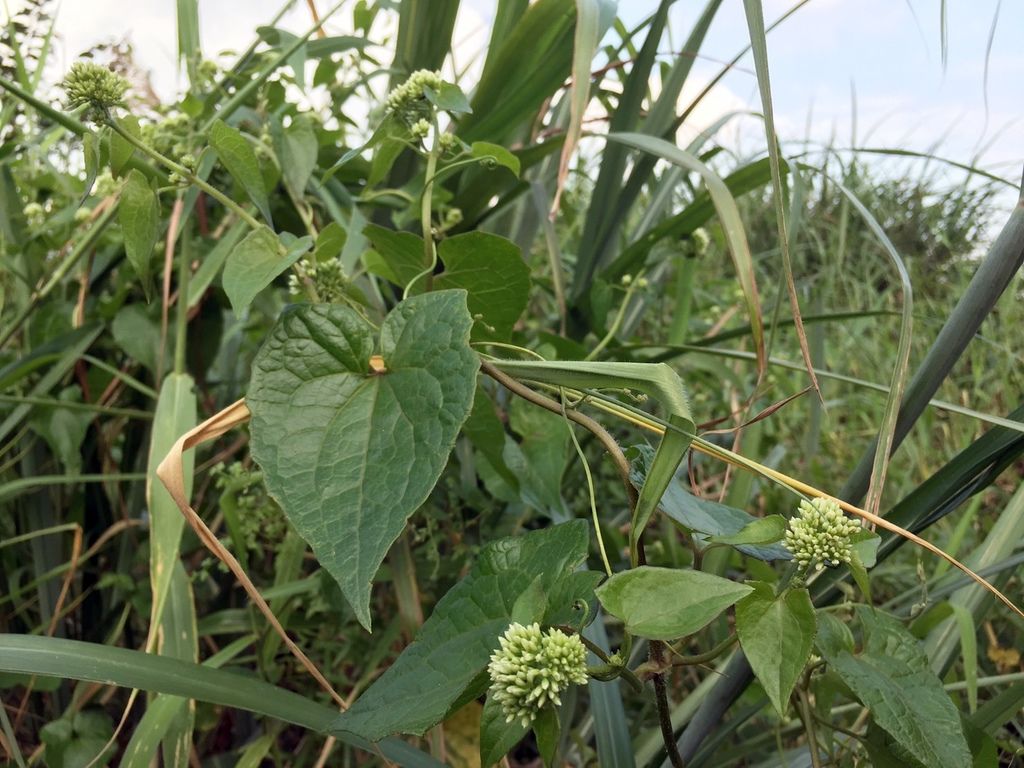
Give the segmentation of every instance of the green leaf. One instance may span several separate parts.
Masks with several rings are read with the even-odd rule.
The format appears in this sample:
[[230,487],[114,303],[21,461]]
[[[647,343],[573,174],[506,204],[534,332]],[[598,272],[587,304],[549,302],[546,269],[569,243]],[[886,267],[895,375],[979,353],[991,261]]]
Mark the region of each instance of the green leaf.
[[506,464],[503,453],[506,442],[506,435],[504,427],[487,392],[478,386],[471,413],[463,427],[463,433],[487,462],[510,487],[516,488],[518,484],[515,476]]
[[752,582],[754,592],[738,603],[735,612],[738,638],[751,667],[780,716],[785,716],[790,695],[811,654],[816,628],[814,609],[806,589],[789,589],[777,597],[772,586],[763,582]]
[[539,0],[531,4],[507,37],[488,54],[487,65],[473,94],[472,113],[461,121],[460,134],[468,140],[483,138],[499,141],[515,133],[517,128],[532,118],[545,99],[561,87],[570,74],[573,52],[575,9],[573,0]]
[[428,87],[424,88],[424,97],[439,109],[454,114],[467,114],[472,112],[468,100],[460,87],[454,83],[443,82],[440,88],[436,91]]
[[314,251],[314,259],[319,263],[339,258],[347,242],[347,232],[338,222],[331,222],[319,232]]
[[303,114],[294,118],[288,127],[281,129],[277,143],[277,152],[281,167],[284,182],[295,196],[301,198],[308,182],[317,163],[318,141],[311,119]]
[[519,158],[504,147],[500,145],[482,141],[472,142],[470,153],[472,157],[484,160],[491,160],[497,165],[509,169],[515,176],[519,178],[521,166]]
[[[135,152],[135,147],[115,131],[110,131],[110,161],[111,172],[114,178],[118,178],[124,168]],[[136,138],[140,138],[141,131],[137,118],[129,112],[118,120],[119,125],[128,133]]]
[[217,239],[216,244],[206,252],[199,267],[188,284],[188,305],[190,309],[197,304],[216,277],[232,251],[248,230],[248,225],[243,221],[239,220]]
[[242,312],[249,306],[258,293],[271,283],[275,278],[289,268],[306,252],[312,247],[312,238],[308,236],[298,239],[283,253],[283,244],[269,228],[261,227],[248,235],[232,249],[226,260],[222,280],[222,285],[237,316],[241,316]]
[[231,175],[242,187],[246,193],[259,210],[268,224],[273,226],[264,179],[254,150],[239,130],[227,125],[223,120],[217,119],[212,124],[209,135],[210,144],[216,152],[222,163]]
[[551,705],[544,707],[533,722],[533,728],[536,739],[538,750],[546,768],[555,768],[560,736],[560,724],[558,714],[555,708]]
[[198,0],[177,0],[177,28],[178,62],[185,61],[190,83],[194,89],[198,86],[198,64],[202,57],[198,4]]
[[[518,597],[540,577],[540,588],[550,595],[556,585],[586,559],[589,527],[585,521],[572,522],[493,542],[483,549],[471,571],[442,598],[412,644],[405,649],[393,665],[333,724],[333,731],[354,733],[372,741],[397,732],[420,735],[442,720],[460,699],[477,698],[489,684],[484,670],[500,636],[508,626]],[[550,604],[549,611],[558,611],[565,607]]]
[[787,526],[787,519],[780,515],[770,515],[763,518],[758,518],[748,524],[734,534],[709,536],[709,541],[716,543],[731,545],[764,545],[778,542],[784,537]]
[[[734,535],[759,519],[742,510],[712,501],[695,497],[686,490],[683,483],[677,478],[666,490],[660,501],[661,510],[677,523],[698,534],[695,538],[700,541],[706,537]],[[638,488],[642,486],[654,455],[654,449],[644,444],[628,449],[636,455],[631,462],[631,482]],[[735,544],[736,548],[745,554],[766,561],[791,559],[791,555],[782,545],[767,545]]]
[[111,334],[116,345],[135,361],[139,363],[155,375],[158,367],[158,357],[161,351],[159,324],[150,315],[143,304],[128,304],[120,308],[110,325]]
[[45,750],[46,765],[52,768],[84,768],[90,765],[101,767],[108,765],[116,750],[116,745],[108,743],[114,732],[113,725],[108,715],[100,710],[90,708],[48,723],[40,731]]
[[727,608],[753,591],[752,587],[699,571],[642,566],[614,575],[596,590],[596,594],[604,609],[625,622],[626,630],[632,634],[655,640],[670,640],[688,636],[700,630]]
[[971,768],[972,761],[958,713],[938,677],[928,668],[928,660],[917,640],[894,618],[874,609],[864,608],[857,611],[865,632],[862,654],[856,655],[831,643],[819,644],[819,648],[829,665],[871,713],[875,722],[915,759],[927,766],[940,765],[951,768]]
[[846,624],[827,611],[821,610],[816,612],[817,626],[817,633],[815,639],[815,645],[823,657],[845,651],[852,653],[854,648],[854,639],[852,633]]
[[398,305],[386,318],[380,331],[379,353],[387,370],[379,373],[369,367],[376,345],[374,328],[352,309],[333,305],[302,306],[282,316],[255,359],[247,401],[251,411],[252,455],[264,470],[267,485],[301,535],[308,541],[322,564],[338,582],[364,627],[370,628],[369,602],[371,581],[383,557],[411,515],[433,489],[463,423],[471,411],[479,359],[469,346],[470,320],[463,291],[442,291],[412,298]]
[[692,420],[671,413],[670,424],[680,429],[666,429],[645,475],[634,510],[630,532],[630,546],[633,568],[637,565],[638,544],[644,530],[670,484],[692,440],[694,426]]
[[407,285],[423,271],[426,265],[423,240],[417,235],[407,232],[400,232],[369,223],[362,231],[373,247],[373,251],[368,251],[363,254],[364,263],[368,271],[396,285],[403,287]]
[[132,169],[121,191],[118,214],[123,236],[127,259],[139,277],[148,301],[150,290],[151,256],[158,238],[160,211],[159,201],[145,176],[140,171]]
[[86,174],[82,194],[79,200],[79,206],[91,195],[100,167],[101,152],[99,139],[95,133],[90,132],[83,136],[83,154]]
[[[516,322],[526,307],[528,301],[530,284],[529,270],[518,246],[503,237],[483,232],[471,232],[444,239],[439,246],[439,254],[446,270],[434,280],[437,288],[460,288],[466,290],[469,312],[494,331],[481,334],[489,338],[508,339]],[[474,335],[483,328],[476,326]],[[419,257],[422,264],[422,246]]]
[[514,719],[510,722],[506,722],[506,716],[501,705],[491,697],[488,697],[483,708],[480,731],[480,765],[484,768],[498,764],[507,754],[528,733],[529,727],[523,725],[521,719]]

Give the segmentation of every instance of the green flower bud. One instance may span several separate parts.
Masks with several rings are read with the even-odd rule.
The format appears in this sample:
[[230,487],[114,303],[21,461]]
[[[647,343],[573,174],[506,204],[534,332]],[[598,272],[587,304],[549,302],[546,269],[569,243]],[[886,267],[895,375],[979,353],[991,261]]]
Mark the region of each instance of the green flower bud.
[[[306,276],[312,283],[321,302],[326,303],[340,303],[346,294],[348,279],[339,258],[329,260],[320,262],[310,259],[303,261],[303,270]],[[298,277],[294,274],[289,277],[289,290],[292,297],[297,299],[305,296],[305,290]]]
[[402,112],[424,99],[424,89],[429,88],[435,91],[441,88],[443,80],[439,72],[424,69],[413,72],[406,81],[391,91],[386,100],[386,106],[389,112],[396,113]]
[[492,654],[488,669],[491,681],[490,695],[501,704],[507,723],[519,719],[527,727],[546,705],[561,705],[560,694],[572,684],[584,684],[587,680],[585,647],[577,635],[568,635],[556,628],[544,632],[536,622],[529,626],[513,623],[499,640],[500,648]]
[[798,564],[805,571],[813,561],[818,571],[826,566],[836,567],[843,563],[850,563],[852,556],[852,536],[860,531],[860,525],[854,520],[845,516],[837,502],[831,499],[815,498],[809,502],[801,501],[797,515],[790,519],[784,542]]
[[24,207],[22,212],[29,226],[33,228],[38,228],[45,222],[46,214],[44,206],[37,202],[29,202]]
[[124,97],[129,87],[128,81],[107,68],[92,62],[79,61],[74,63],[63,81],[63,85],[69,107],[74,108],[85,106],[102,113],[116,106],[124,106]]
[[430,125],[429,121],[422,117],[410,126],[410,131],[414,138],[424,139],[429,135],[430,129]]
[[453,150],[457,146],[458,140],[455,134],[446,132],[447,133],[441,133],[439,137],[439,144],[442,150],[447,151]]

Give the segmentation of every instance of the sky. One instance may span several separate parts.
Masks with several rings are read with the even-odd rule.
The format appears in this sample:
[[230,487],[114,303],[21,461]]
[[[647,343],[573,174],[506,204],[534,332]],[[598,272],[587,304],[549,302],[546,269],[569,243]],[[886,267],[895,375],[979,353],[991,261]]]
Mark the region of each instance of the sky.
[[[837,146],[897,147],[932,152],[967,164],[980,155],[980,165],[1015,181],[1020,178],[1024,144],[1020,141],[1024,103],[1024,49],[1014,43],[1015,32],[1024,31],[1024,2],[991,0],[946,0],[948,57],[942,61],[941,0],[811,0],[768,36],[768,51],[777,126],[783,141],[812,140]],[[150,70],[157,93],[170,98],[185,81],[175,64],[175,0],[62,0],[57,25],[59,44],[55,67],[63,72],[81,51],[98,42],[126,37],[133,43],[138,63]],[[281,6],[281,0],[200,0],[201,34],[206,54],[246,48],[255,27],[268,22]],[[725,0],[716,16],[681,102],[685,102],[749,41],[741,0]],[[752,60],[749,55],[715,89],[695,116],[689,134],[702,129],[727,112],[761,109]],[[495,0],[463,0],[455,34],[458,67],[472,66],[488,39]],[[754,117],[737,117],[718,136],[722,144],[752,154],[763,147],[762,123]],[[705,0],[678,0],[671,9],[671,36],[663,47],[666,57],[681,47]],[[629,28],[655,9],[656,0],[618,0],[619,13]],[[306,2],[296,2],[279,25],[297,33],[311,24]],[[350,30],[352,4],[347,3],[327,25],[328,33],[342,34]],[[768,24],[791,7],[794,0],[763,0]],[[990,54],[986,54],[998,7]],[[1008,191],[1005,201],[1011,206],[1015,198]],[[328,0],[315,0],[322,11]],[[7,0],[13,10],[20,0]]]

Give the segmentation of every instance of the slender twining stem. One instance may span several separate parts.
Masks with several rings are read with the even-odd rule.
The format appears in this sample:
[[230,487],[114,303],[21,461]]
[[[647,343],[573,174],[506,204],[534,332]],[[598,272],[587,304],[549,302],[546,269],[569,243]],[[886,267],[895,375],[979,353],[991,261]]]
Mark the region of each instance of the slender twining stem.
[[[684,768],[684,762],[676,743],[667,694],[667,690],[664,673],[657,673],[652,676],[659,719],[660,729],[669,759],[674,768]],[[664,650],[665,644],[660,641],[651,640],[649,644],[649,661],[656,669],[664,666]]]
[[599,658],[605,664],[618,670],[619,674],[637,691],[642,691],[643,684],[636,674],[622,663],[618,663],[612,659],[604,649],[580,633],[577,635],[585,646]]
[[565,400],[563,396],[562,401],[562,416],[565,422],[568,432],[581,463],[586,477],[589,501],[595,533],[598,544],[599,550],[606,573],[609,579],[612,575],[612,569],[609,561],[599,523],[593,477],[588,462],[572,426],[569,422]]
[[736,634],[732,633],[721,642],[705,653],[693,655],[683,655],[670,646],[667,647],[676,657],[672,662],[672,666],[689,666],[705,664],[713,660],[729,649],[738,639]]
[[599,355],[615,337],[621,327],[622,323],[631,300],[638,286],[641,285],[641,280],[642,274],[630,283],[622,302],[606,334],[594,348],[583,360],[595,360]]
[[193,184],[233,212],[253,229],[260,229],[263,225],[236,202],[201,178],[189,169],[158,152],[144,143],[127,131],[126,131],[115,119],[111,117],[106,121],[110,128],[126,141],[141,152]]
[[821,760],[817,740],[816,730],[814,724],[813,713],[807,692],[803,687],[798,687],[795,693],[798,705],[800,717],[803,723],[808,739],[808,748],[810,752],[812,764],[813,768],[822,768]]
[[425,287],[428,292],[432,286],[433,274],[437,261],[437,256],[433,233],[432,214],[432,193],[437,170],[437,164],[441,149],[440,144],[440,133],[437,123],[436,116],[431,119],[432,127],[431,131],[432,139],[427,159],[424,187],[421,197],[421,225],[424,244],[424,251],[425,269],[414,277],[406,287],[403,293],[403,298],[407,297],[413,287],[420,278],[425,278]]
[[[629,479],[630,471],[629,463],[616,441],[597,421],[575,410],[565,410],[566,417],[591,432],[601,443],[612,459],[624,485],[631,505],[636,505],[636,491]],[[562,404],[531,389],[501,371],[488,361],[481,361],[481,370],[514,394],[536,405],[557,414],[562,414],[563,410]]]

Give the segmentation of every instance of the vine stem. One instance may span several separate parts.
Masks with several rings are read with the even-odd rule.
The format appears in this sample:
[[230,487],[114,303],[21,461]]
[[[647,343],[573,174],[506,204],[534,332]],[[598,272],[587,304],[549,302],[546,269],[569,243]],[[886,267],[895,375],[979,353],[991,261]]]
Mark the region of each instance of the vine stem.
[[716,646],[704,653],[695,655],[684,655],[677,652],[670,646],[667,648],[678,657],[672,662],[673,666],[689,666],[705,664],[713,660],[729,649],[737,641],[738,637],[735,633],[732,633]]
[[420,278],[425,278],[426,290],[430,290],[432,286],[433,274],[437,261],[437,254],[433,236],[432,217],[432,194],[435,177],[437,173],[437,165],[440,152],[440,133],[436,118],[434,115],[431,120],[433,138],[427,158],[424,186],[421,198],[421,227],[424,244],[425,269],[414,277],[405,288],[403,292],[403,299],[407,298],[412,288]]
[[[532,403],[555,413],[561,414],[587,429],[600,441],[612,458],[624,484],[631,507],[636,508],[637,492],[630,480],[630,465],[614,438],[595,420],[575,410],[563,410],[563,405],[533,390],[497,369],[492,363],[482,359],[481,370],[515,394]],[[674,768],[686,768],[675,741],[665,682],[664,674],[655,674],[652,678],[654,684],[655,696],[661,730],[667,753]],[[649,660],[656,669],[664,665],[664,650],[662,642],[652,640],[649,644]],[[640,564],[646,564],[646,559],[642,538],[637,544]]]
[[613,321],[606,334],[584,359],[588,361],[596,359],[614,338],[620,329],[630,302],[639,284],[642,277],[642,272],[630,284]]
[[[597,421],[577,411],[567,409],[565,413],[566,417],[591,432],[601,443],[612,459],[626,489],[631,505],[636,503],[637,493],[630,480],[630,465],[616,441]],[[563,413],[562,404],[529,388],[501,371],[488,361],[481,360],[481,371],[492,378],[514,394],[536,405],[559,415]]]
[[115,133],[141,152],[193,184],[233,212],[254,230],[265,226],[226,195],[202,179],[190,170],[160,153],[137,138],[124,129],[112,116],[108,116],[107,123]]
[[818,746],[816,730],[814,724],[814,719],[806,689],[799,687],[796,693],[799,706],[800,717],[803,722],[808,739],[808,746],[810,753],[813,768],[821,768],[822,765]]

